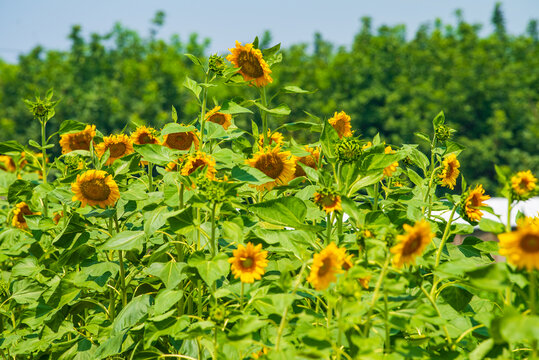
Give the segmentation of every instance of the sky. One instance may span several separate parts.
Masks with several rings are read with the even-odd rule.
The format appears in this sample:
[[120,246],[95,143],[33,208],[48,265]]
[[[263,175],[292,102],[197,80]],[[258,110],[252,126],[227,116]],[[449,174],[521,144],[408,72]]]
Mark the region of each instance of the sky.
[[[7,62],[16,63],[19,53],[26,53],[38,44],[48,49],[67,50],[70,44],[67,37],[73,24],[82,25],[83,35],[87,37],[94,32],[103,34],[110,30],[115,22],[119,22],[145,36],[149,34],[150,22],[159,9],[166,13],[165,23],[158,34],[160,38],[169,39],[172,34],[179,34],[181,40],[187,41],[190,33],[197,32],[201,38],[207,37],[211,39],[210,51],[223,53],[234,44],[235,40],[250,42],[256,35],[260,35],[266,30],[270,30],[273,36],[274,43],[281,42],[283,47],[302,42],[312,42],[314,32],[320,32],[324,39],[339,45],[350,45],[360,26],[360,17],[372,16],[373,26],[406,24],[408,37],[412,36],[422,23],[432,23],[438,17],[445,23],[456,24],[455,9],[462,9],[466,22],[483,24],[483,34],[492,31],[490,20],[496,0],[273,0],[269,1],[251,0],[224,1],[220,0],[93,0],[89,1],[71,0],[0,0],[0,58]],[[517,35],[523,33],[530,18],[539,18],[539,0],[501,0],[508,32]]]

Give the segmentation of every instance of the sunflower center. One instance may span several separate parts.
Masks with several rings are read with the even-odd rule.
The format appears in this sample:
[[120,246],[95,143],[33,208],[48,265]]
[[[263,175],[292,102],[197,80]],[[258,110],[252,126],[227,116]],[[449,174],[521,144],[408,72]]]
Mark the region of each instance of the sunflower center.
[[337,197],[333,195],[326,195],[321,198],[321,203],[323,207],[330,207],[334,206],[337,201]]
[[520,244],[521,247],[525,252],[530,253],[539,252],[539,236],[534,234],[527,234],[521,239]]
[[257,57],[253,53],[246,51],[242,51],[238,56],[238,64],[241,68],[242,72],[251,77],[256,78],[263,76],[264,72]]
[[139,136],[138,140],[140,144],[154,144],[155,142],[153,138],[147,133],[143,133]]
[[255,167],[262,172],[268,176],[274,179],[278,178],[281,175],[284,168],[284,164],[281,158],[274,154],[267,154],[269,155],[264,155],[256,162]]
[[104,179],[93,179],[89,181],[83,182],[80,186],[82,195],[86,198],[95,201],[103,201],[108,199],[111,192],[110,188],[106,183]]
[[226,119],[224,115],[219,113],[216,113],[210,117],[209,121],[217,124],[222,125],[226,122]]
[[202,159],[196,159],[196,160],[192,162],[192,166],[188,173],[190,175],[199,168],[207,165],[205,161]]
[[110,152],[110,157],[113,158],[117,158],[122,157],[125,153],[127,149],[126,145],[125,144],[120,142],[121,143],[115,143],[110,145],[108,148]]
[[194,140],[194,136],[191,133],[187,132],[183,132],[179,133],[173,133],[168,135],[167,137],[166,144],[170,146],[171,148],[179,150],[188,150],[191,146]]
[[78,133],[80,134],[74,134],[74,135],[70,137],[70,142],[69,142],[71,150],[89,150],[91,138],[87,134],[83,133]]
[[421,237],[417,235],[411,235],[410,239],[407,241],[403,248],[402,254],[406,256],[415,253],[418,248],[420,247],[421,243]]
[[19,213],[17,215],[17,219],[19,223],[25,223],[26,221],[24,217],[24,215],[30,215],[34,214],[32,212],[26,204],[25,206],[21,208]]
[[248,269],[252,267],[254,263],[254,259],[252,257],[248,257],[241,260],[241,264],[244,269]]
[[325,257],[327,258],[323,259],[323,263],[321,267],[319,268],[318,272],[318,276],[321,277],[325,276],[327,274],[331,271],[331,265],[332,263],[330,258],[329,257]]

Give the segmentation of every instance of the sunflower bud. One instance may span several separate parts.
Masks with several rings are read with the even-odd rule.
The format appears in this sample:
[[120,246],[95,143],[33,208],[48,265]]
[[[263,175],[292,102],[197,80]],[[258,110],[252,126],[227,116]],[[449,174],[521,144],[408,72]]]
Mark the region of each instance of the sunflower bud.
[[223,186],[222,187],[223,183],[209,179],[203,174],[198,174],[196,181],[197,188],[200,190],[200,194],[206,198],[209,201],[213,203],[221,203],[225,201],[227,196],[226,190]]
[[449,140],[455,130],[449,127],[444,124],[440,124],[435,130],[435,136],[438,141],[443,142]]
[[209,70],[213,72],[218,76],[222,76],[226,67],[224,60],[224,58],[216,54],[209,56]]
[[35,101],[25,100],[24,101],[27,107],[34,116],[35,118],[48,120],[54,113],[54,108],[58,101],[51,101],[52,93],[45,98],[46,99],[42,99],[36,96]]
[[223,324],[228,315],[226,307],[217,305],[214,305],[210,310],[210,319],[215,323],[219,325]]
[[361,299],[361,285],[359,281],[351,276],[348,276],[338,283],[337,287],[338,293],[348,300],[352,301]]
[[337,161],[345,163],[350,163],[358,160],[362,153],[362,148],[361,144],[359,140],[354,138],[343,138],[336,146]]

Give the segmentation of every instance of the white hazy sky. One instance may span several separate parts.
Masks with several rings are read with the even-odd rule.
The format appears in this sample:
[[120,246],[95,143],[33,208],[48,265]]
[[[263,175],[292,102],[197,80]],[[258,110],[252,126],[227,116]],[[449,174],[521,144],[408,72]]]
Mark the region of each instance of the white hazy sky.
[[[111,29],[114,22],[119,22],[145,36],[149,33],[150,21],[158,9],[166,12],[165,24],[158,36],[167,39],[177,32],[182,40],[187,40],[190,33],[197,32],[201,38],[208,37],[212,39],[210,51],[222,52],[233,45],[235,40],[250,41],[265,30],[271,30],[274,42],[281,42],[284,47],[299,42],[311,42],[315,31],[321,32],[324,38],[338,45],[350,44],[360,25],[359,19],[363,16],[372,16],[375,29],[382,24],[392,25],[405,24],[409,36],[413,35],[420,24],[440,18],[446,23],[455,24],[454,9],[462,9],[465,21],[484,24],[483,31],[491,32],[490,19],[496,0],[277,0],[263,1],[257,0],[213,1],[189,0],[93,0],[89,1],[73,0],[0,0],[0,58],[10,62],[16,62],[18,54],[27,52],[38,44],[48,49],[66,49],[70,46],[67,37],[72,25],[81,24],[85,37],[93,32],[104,33]],[[517,35],[523,33],[530,18],[539,18],[539,0],[501,0],[509,33]]]

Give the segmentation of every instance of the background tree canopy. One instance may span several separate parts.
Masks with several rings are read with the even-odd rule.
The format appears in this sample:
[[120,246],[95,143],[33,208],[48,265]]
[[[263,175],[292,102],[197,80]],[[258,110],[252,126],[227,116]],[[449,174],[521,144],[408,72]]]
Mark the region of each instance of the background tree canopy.
[[[328,118],[336,111],[344,110],[351,116],[356,132],[370,138],[379,131],[388,143],[397,145],[422,141],[413,133],[430,130],[432,118],[441,110],[445,112],[447,123],[458,131],[456,140],[468,149],[460,156],[463,171],[469,183],[482,182],[492,195],[496,190],[494,165],[504,165],[514,171],[530,169],[537,174],[539,170],[539,41],[537,20],[530,21],[525,35],[513,36],[506,33],[502,13],[498,5],[493,13],[494,32],[484,37],[479,36],[480,25],[467,23],[457,10],[457,26],[451,26],[435,21],[433,26],[423,25],[411,39],[406,39],[404,26],[383,26],[376,30],[371,29],[371,18],[362,18],[360,30],[350,46],[336,48],[316,33],[312,44],[297,44],[283,50],[283,62],[273,67],[274,85],[285,83],[316,91],[305,96],[296,94],[279,94],[273,101],[293,103],[294,107],[287,121],[298,121],[309,117],[305,112]],[[164,13],[157,13],[148,37],[143,37],[117,23],[108,34],[92,34],[88,40],[81,36],[81,28],[74,25],[69,36],[72,43],[70,51],[43,50],[40,46],[20,57],[18,65],[0,63],[0,140],[17,140],[23,144],[38,137],[38,123],[33,121],[22,100],[50,88],[62,99],[50,127],[57,127],[62,120],[71,119],[94,124],[104,133],[111,133],[143,123],[159,127],[169,121],[171,105],[175,105],[181,122],[189,122],[196,117],[197,105],[183,84],[187,74],[193,75],[197,70],[183,53],[199,56],[207,55],[208,39],[199,40],[195,33],[184,43],[176,35],[168,41],[157,39],[156,35],[164,20]],[[227,90],[208,91],[215,104],[234,97],[245,97],[245,92],[256,90],[230,86]],[[247,114],[236,117],[236,125],[248,129],[251,120],[258,121],[257,115]],[[271,34],[267,32],[261,37],[260,48],[269,47],[272,43]],[[272,94],[272,85],[267,91]]]

